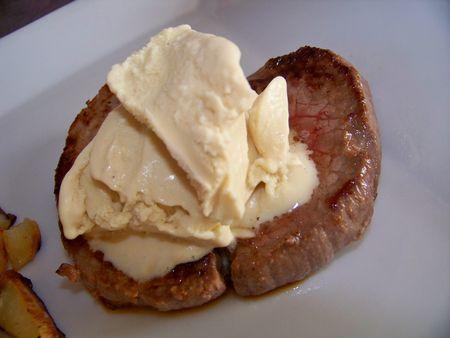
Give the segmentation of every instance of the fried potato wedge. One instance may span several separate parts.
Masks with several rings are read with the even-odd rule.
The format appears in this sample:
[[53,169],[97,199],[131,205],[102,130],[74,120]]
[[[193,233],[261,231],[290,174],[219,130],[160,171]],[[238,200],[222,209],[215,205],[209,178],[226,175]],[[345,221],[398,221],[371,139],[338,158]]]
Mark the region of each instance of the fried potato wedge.
[[43,338],[64,337],[64,335],[57,327],[43,303],[33,291],[32,282],[13,270],[9,270],[0,275],[0,327],[10,334],[14,336],[26,338],[35,338],[39,337]]
[[4,230],[0,229],[0,274],[6,271],[8,264],[8,259],[4,243]]
[[38,224],[34,221],[30,219],[25,219],[24,221],[4,231],[4,242],[7,254],[13,269],[17,271],[33,259],[36,253],[40,249],[41,236]]
[[14,224],[17,218],[15,215],[7,213],[1,208],[0,209],[0,229],[7,229]]

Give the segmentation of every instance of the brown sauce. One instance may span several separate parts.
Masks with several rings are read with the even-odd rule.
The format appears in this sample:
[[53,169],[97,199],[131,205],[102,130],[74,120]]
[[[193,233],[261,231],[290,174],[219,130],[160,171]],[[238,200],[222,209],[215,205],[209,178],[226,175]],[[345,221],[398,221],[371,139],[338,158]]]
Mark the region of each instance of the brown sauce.
[[267,298],[275,297],[293,290],[302,284],[307,278],[301,279],[303,280],[292,282],[272,290],[266,293],[259,295],[254,296],[240,297],[243,299],[249,301],[261,301]]

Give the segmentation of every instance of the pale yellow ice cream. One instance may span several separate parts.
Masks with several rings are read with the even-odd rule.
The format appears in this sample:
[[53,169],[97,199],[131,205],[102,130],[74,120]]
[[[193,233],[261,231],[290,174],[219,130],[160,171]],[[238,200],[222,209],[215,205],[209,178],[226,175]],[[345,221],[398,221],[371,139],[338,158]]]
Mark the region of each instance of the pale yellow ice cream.
[[166,29],[153,38],[147,46],[131,56],[123,63],[114,66],[108,75],[107,84],[122,104],[109,113],[94,139],[80,154],[62,183],[59,202],[59,213],[65,236],[70,239],[84,234],[92,249],[102,251],[106,259],[133,278],[142,281],[163,275],[178,264],[198,259],[216,247],[229,246],[235,238],[252,236],[258,224],[279,215],[308,200],[318,182],[314,163],[309,159],[306,147],[302,144],[289,145],[288,104],[285,79],[276,77],[259,96],[250,87],[239,64],[240,52],[237,46],[223,38],[194,31],[187,24],[174,28]]
[[164,143],[172,156],[187,174],[196,190],[204,215],[211,216],[229,222],[242,216],[249,193],[245,183],[249,164],[248,156],[240,156],[248,152],[245,113],[251,106],[257,95],[250,87],[239,64],[240,52],[237,46],[224,38],[192,31],[188,25],[175,28],[166,29],[151,40],[147,46],[128,58],[124,63],[114,66],[108,76],[107,82],[112,92],[116,94],[123,105],[134,117],[152,129]]

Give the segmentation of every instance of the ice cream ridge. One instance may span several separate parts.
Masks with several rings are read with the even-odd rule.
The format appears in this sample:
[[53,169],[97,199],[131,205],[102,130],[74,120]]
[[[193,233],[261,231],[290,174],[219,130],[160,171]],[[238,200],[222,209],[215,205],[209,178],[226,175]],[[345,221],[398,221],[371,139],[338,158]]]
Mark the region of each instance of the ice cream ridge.
[[236,45],[223,37],[197,32],[187,25],[162,30],[142,49],[127,58],[123,63],[114,65],[107,77],[107,85],[122,103],[108,114],[95,137],[80,154],[62,182],[59,198],[59,214],[65,237],[71,240],[83,234],[92,250],[102,252],[105,259],[136,281],[145,281],[164,275],[179,264],[197,260],[216,248],[229,246],[239,238],[252,237],[260,224],[286,212],[308,201],[318,182],[317,172],[305,144],[291,141],[288,120],[287,82],[281,77],[275,77],[259,96],[252,90],[240,65],[240,50]]

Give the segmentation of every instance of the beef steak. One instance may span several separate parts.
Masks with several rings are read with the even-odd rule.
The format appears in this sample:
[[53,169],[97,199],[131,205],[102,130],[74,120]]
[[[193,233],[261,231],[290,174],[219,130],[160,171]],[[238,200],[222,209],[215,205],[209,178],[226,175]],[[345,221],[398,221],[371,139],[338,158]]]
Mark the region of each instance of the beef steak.
[[[88,244],[84,238],[80,236],[73,240],[66,239],[61,230],[61,237],[65,248],[75,263],[74,269],[88,291],[107,306],[113,308],[127,306],[148,306],[162,311],[173,310],[201,305],[219,296],[225,291],[226,287],[223,277],[219,270],[221,261],[216,253],[211,253],[197,261],[176,266],[171,272],[160,278],[153,279],[144,283],[139,283],[115,268],[111,263],[104,261],[102,253],[91,251]],[[65,147],[58,164],[55,175],[55,195],[57,201],[60,187],[65,174],[69,171],[78,155],[96,134],[99,128],[109,112],[120,103],[105,84],[100,90],[96,97],[87,103],[87,107],[79,113],[69,130]]]
[[254,239],[239,240],[232,257],[231,276],[236,292],[241,295],[258,295],[291,282],[301,280],[331,261],[336,253],[351,242],[360,238],[371,220],[380,170],[381,153],[378,129],[368,86],[353,66],[331,51],[312,47],[303,47],[293,53],[269,60],[265,65],[249,78],[250,84],[259,94],[275,76],[283,76],[287,81],[291,131],[313,151],[312,156],[318,170],[319,184],[309,202],[288,213],[261,225]]
[[[227,267],[231,266],[231,282],[239,295],[255,295],[263,293],[293,281],[303,279],[332,260],[336,252],[355,240],[360,238],[370,221],[377,188],[381,156],[377,125],[367,84],[350,64],[331,51],[309,47],[304,47],[291,54],[269,60],[264,66],[249,78],[252,88],[260,93],[274,77],[280,75],[286,78],[288,85],[290,128],[295,132],[298,139],[308,144],[317,167],[320,182],[309,202],[269,222],[262,224],[254,238],[239,241],[231,255],[219,255],[216,251],[195,262],[179,265],[166,275],[144,283],[138,283],[104,260],[101,252],[92,252],[82,235],[73,241],[61,236],[65,247],[75,263],[73,275],[79,276],[87,289],[108,306],[149,306],[163,311],[198,306],[220,296],[226,288],[224,277],[230,275]],[[57,167],[55,177],[55,193],[57,200],[62,180],[81,151],[95,135],[106,116],[119,103],[107,86],[103,86],[97,95],[77,117],[70,127],[64,150]],[[230,260],[229,264],[222,264],[224,259]]]

